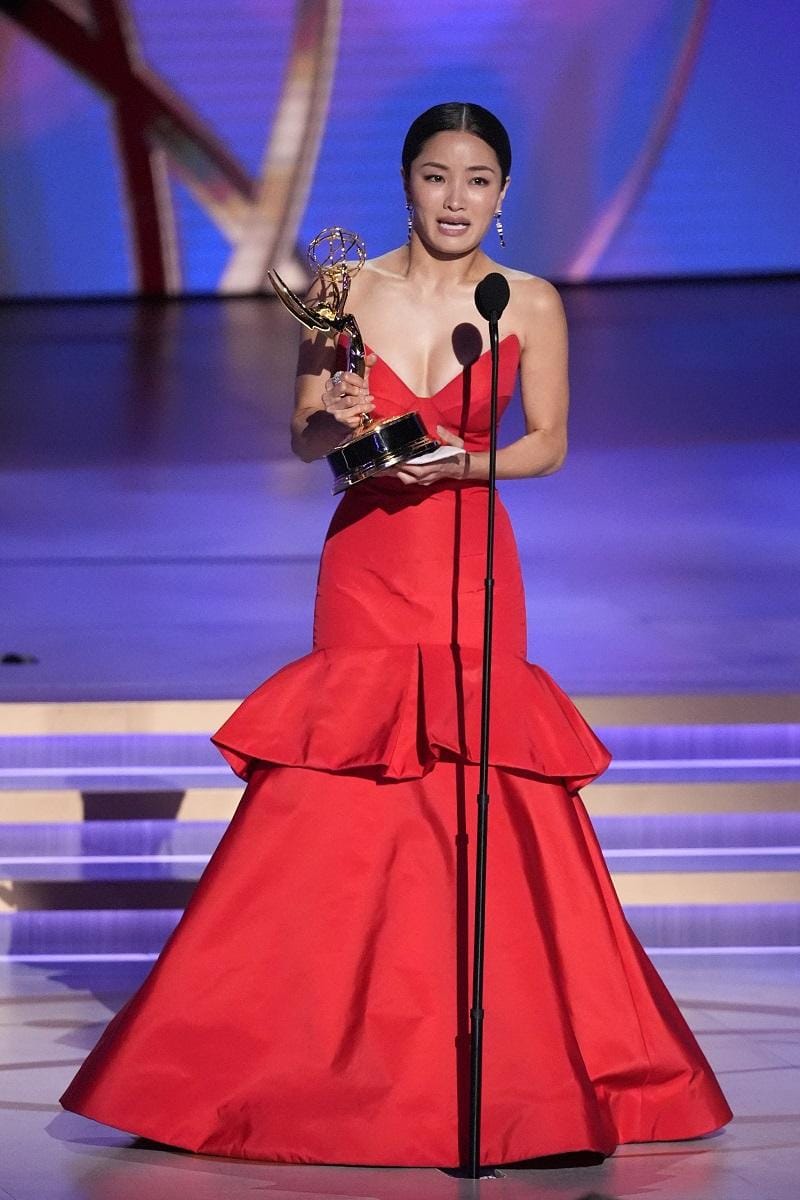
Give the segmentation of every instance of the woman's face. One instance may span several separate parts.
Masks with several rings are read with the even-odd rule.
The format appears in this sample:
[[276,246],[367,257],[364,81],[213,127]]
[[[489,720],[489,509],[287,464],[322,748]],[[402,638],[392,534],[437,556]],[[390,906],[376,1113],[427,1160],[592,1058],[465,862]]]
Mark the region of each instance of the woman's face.
[[495,151],[480,138],[466,131],[447,131],[438,133],[427,140],[411,165],[408,177],[405,181],[407,196],[414,209],[413,222],[416,233],[428,247],[443,254],[459,255],[475,249],[480,243],[506,192],[507,184],[502,184],[501,170]]

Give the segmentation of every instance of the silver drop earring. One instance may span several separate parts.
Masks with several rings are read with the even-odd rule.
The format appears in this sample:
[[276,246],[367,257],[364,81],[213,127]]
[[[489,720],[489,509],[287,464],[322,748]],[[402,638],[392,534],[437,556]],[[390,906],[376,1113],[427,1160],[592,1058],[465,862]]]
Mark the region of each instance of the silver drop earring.
[[413,207],[409,201],[406,205],[408,216],[408,241],[411,241],[413,226]]
[[505,247],[506,243],[504,237],[504,233],[502,221],[502,214],[499,209],[495,214],[495,223],[501,247]]

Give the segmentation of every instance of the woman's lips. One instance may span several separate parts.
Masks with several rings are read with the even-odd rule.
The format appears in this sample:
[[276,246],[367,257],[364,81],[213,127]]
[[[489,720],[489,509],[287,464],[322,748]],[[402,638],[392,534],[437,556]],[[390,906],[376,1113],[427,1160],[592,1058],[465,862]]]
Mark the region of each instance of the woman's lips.
[[448,236],[458,236],[466,232],[470,227],[469,222],[451,221],[440,220],[437,223],[442,233]]

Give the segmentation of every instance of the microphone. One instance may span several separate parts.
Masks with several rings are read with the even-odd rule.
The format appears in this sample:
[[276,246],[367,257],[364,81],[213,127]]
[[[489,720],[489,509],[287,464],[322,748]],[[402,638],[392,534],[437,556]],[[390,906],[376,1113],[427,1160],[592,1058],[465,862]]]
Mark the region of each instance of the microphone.
[[492,272],[479,282],[475,290],[475,300],[476,306],[481,316],[491,323],[496,323],[502,314],[510,298],[510,289],[506,277],[498,272]]

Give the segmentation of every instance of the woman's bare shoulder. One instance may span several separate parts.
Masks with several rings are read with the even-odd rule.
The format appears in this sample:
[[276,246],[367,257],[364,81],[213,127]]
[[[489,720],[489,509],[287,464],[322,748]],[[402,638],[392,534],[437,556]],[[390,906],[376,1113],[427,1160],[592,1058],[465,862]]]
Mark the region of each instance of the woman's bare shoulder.
[[506,268],[501,268],[502,272],[509,282],[511,289],[511,305],[523,324],[549,317],[561,321],[564,316],[563,303],[559,292],[553,283],[543,277],[519,270]]
[[507,325],[517,333],[523,349],[539,347],[543,338],[548,341],[554,337],[560,338],[566,325],[566,318],[561,297],[556,287],[546,278],[497,263],[496,268],[509,282],[511,295],[506,314]]
[[356,300],[368,296],[372,297],[374,293],[389,285],[403,280],[407,263],[407,255],[403,247],[376,257],[367,259],[362,269],[352,276],[351,299]]
[[511,302],[513,306],[533,313],[561,307],[561,300],[557,289],[548,279],[537,275],[487,259],[487,265],[490,270],[499,272],[508,280],[511,290]]
[[408,261],[408,250],[406,246],[400,246],[386,252],[379,256],[368,258],[365,265],[367,269],[385,272],[392,274],[399,274],[406,269]]
[[530,302],[537,300],[545,300],[559,295],[557,289],[547,278],[514,268],[493,264],[508,280],[513,287],[513,291],[523,296]]

